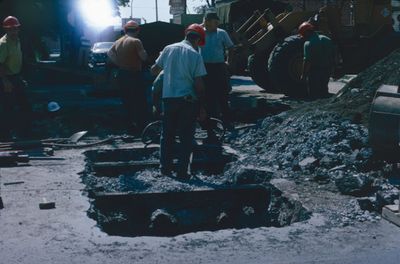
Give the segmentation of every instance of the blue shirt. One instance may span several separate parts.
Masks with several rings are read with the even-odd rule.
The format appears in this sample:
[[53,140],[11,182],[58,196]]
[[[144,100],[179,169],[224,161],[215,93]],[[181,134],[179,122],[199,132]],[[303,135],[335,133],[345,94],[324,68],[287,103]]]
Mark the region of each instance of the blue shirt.
[[203,76],[207,74],[202,57],[191,45],[188,41],[184,40],[184,41],[170,45],[164,48],[161,54],[156,60],[156,64],[164,70],[163,83],[163,89],[162,98],[175,98],[190,95],[196,98],[194,87],[194,78]]
[[228,49],[234,46],[234,45],[228,34],[225,30],[217,28],[217,31],[209,32],[211,31],[206,31],[206,45],[200,48],[202,57],[205,63],[225,63],[225,49]]

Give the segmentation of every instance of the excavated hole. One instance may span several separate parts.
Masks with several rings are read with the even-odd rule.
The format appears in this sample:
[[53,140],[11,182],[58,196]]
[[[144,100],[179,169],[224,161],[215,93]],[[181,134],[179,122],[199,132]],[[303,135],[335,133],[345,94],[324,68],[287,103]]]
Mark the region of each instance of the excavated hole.
[[[159,167],[159,148],[155,147],[151,147],[147,148],[125,149],[87,151],[85,154],[87,158],[87,169],[96,176],[105,177],[116,177],[125,173],[134,173],[146,169],[155,169]],[[227,163],[234,161],[235,157],[233,155],[225,153],[223,147],[215,145],[196,145],[192,159],[191,171],[196,172],[202,171],[207,174],[218,174],[222,173]],[[175,159],[175,166],[177,161],[176,159]]]
[[[176,182],[177,187],[173,189],[162,189],[154,191],[149,191],[137,180],[128,184],[123,183],[119,188],[109,188],[112,184],[109,180],[115,180],[119,177],[139,177],[140,171],[149,170],[156,167],[151,161],[157,161],[158,167],[158,148],[141,148],[135,149],[99,150],[86,152],[87,162],[87,168],[82,178],[88,189],[91,202],[91,207],[88,212],[89,216],[97,221],[99,227],[109,235],[127,236],[131,237],[142,236],[175,236],[181,234],[200,231],[214,231],[222,229],[234,228],[281,227],[309,219],[310,213],[297,201],[285,196],[281,191],[268,182],[256,180],[246,184],[228,184],[223,181],[198,187],[192,181],[187,183],[169,179],[167,183]],[[226,164],[235,160],[233,156],[215,149],[210,150],[208,146],[201,146],[196,151],[192,161],[200,160],[193,169],[202,172],[206,172],[214,175],[205,176],[204,181],[216,177],[215,172],[222,173]],[[148,187],[160,178],[155,177],[146,183]],[[267,174],[265,180],[271,177]]]

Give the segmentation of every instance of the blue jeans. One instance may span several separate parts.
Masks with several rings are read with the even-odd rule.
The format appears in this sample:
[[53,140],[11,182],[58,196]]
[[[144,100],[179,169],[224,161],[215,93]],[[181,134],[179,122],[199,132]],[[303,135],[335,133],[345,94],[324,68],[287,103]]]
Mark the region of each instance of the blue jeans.
[[173,166],[174,151],[175,139],[177,134],[179,137],[180,143],[178,147],[178,162],[177,171],[178,175],[187,173],[193,144],[194,132],[194,127],[196,116],[196,104],[192,102],[188,102],[183,98],[168,98],[163,100],[163,108],[164,112],[161,137],[160,142],[160,165],[161,170],[167,172],[172,170]]

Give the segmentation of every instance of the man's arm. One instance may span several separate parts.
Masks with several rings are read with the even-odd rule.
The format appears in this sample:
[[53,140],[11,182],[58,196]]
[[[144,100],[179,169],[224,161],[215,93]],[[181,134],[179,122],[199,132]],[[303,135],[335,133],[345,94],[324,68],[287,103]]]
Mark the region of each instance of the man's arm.
[[229,63],[229,57],[230,59],[233,55],[234,47],[235,47],[233,42],[230,37],[228,33],[224,30],[223,32],[224,36],[224,46],[228,51],[227,60]]
[[4,78],[5,77],[7,72],[7,68],[4,64],[0,63],[0,78]]
[[7,49],[4,43],[1,43],[0,46],[0,78],[4,78],[6,76],[8,69],[4,64],[6,60],[7,56]]
[[311,63],[307,60],[303,60],[303,64],[302,71],[301,80],[305,80],[307,78],[311,65]]
[[117,56],[115,46],[115,42],[111,49],[107,52],[107,55],[110,60],[113,64],[117,65]]
[[305,80],[307,77],[311,67],[311,56],[310,47],[309,43],[306,42],[304,45],[304,52],[303,65],[302,69],[301,80]]
[[6,93],[12,92],[13,88],[13,87],[12,83],[8,80],[7,76],[8,68],[4,63],[7,57],[7,50],[6,46],[2,43],[4,45],[0,45],[0,78],[3,84],[3,88]]
[[158,76],[159,74],[162,70],[162,69],[159,65],[155,64],[151,67],[151,74],[155,76]]
[[148,55],[146,51],[143,46],[142,42],[140,40],[137,42],[138,48],[138,52],[139,56],[142,61],[147,61],[148,57]]
[[155,63],[151,68],[151,74],[155,76],[158,76],[163,69],[164,62],[165,56],[164,57],[165,51],[164,49],[160,54],[158,58],[156,59]]
[[195,92],[197,97],[201,103],[204,102],[205,90],[205,85],[202,77],[195,77],[194,82]]

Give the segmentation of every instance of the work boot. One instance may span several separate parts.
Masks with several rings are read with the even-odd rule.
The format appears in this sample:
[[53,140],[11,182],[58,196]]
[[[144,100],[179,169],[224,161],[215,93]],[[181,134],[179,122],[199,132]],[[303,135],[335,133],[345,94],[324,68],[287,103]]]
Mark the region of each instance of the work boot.
[[211,134],[209,135],[203,140],[203,144],[216,145],[221,143],[220,141],[215,134]]
[[177,179],[183,181],[189,181],[191,179],[191,175],[186,172],[178,172],[177,175]]
[[224,122],[223,125],[226,130],[230,132],[234,131],[235,128],[233,122]]
[[166,169],[161,168],[160,171],[161,176],[171,177],[172,175],[172,170]]

